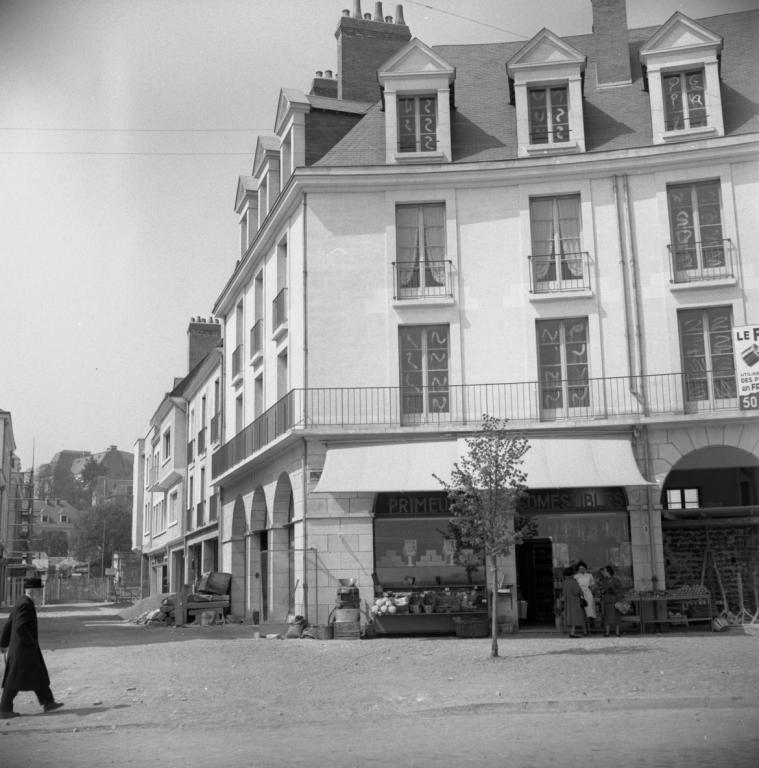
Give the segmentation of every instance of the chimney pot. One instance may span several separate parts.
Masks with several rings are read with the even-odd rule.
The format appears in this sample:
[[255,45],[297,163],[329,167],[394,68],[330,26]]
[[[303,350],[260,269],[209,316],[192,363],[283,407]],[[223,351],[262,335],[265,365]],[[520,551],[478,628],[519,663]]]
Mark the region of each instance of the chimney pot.
[[364,20],[372,20],[372,14],[367,12],[368,13],[364,13],[363,16]]
[[382,22],[383,18],[382,2],[380,1],[375,2],[374,20],[378,22]]
[[322,78],[323,76],[323,72],[319,70],[318,69],[315,73],[315,76],[318,78]]
[[343,9],[342,11],[342,15],[345,17],[349,17],[350,15],[350,10],[348,9]]
[[399,4],[396,7],[396,24],[405,25],[405,21],[403,15],[403,6]]
[[362,19],[361,5],[360,0],[354,0],[353,5],[353,17],[357,19]]
[[332,70],[325,70],[325,77],[332,80],[333,74]]
[[393,17],[389,15],[384,17],[386,18],[384,19],[386,23],[391,24],[393,23]]

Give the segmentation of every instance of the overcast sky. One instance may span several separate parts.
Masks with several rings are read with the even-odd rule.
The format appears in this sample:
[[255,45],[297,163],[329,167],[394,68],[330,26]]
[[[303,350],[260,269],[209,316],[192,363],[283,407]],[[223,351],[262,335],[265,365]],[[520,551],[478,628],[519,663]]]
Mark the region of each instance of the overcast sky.
[[[315,70],[337,69],[335,32],[342,9],[354,7],[350,0],[0,0],[0,409],[11,411],[18,454],[24,467],[45,462],[62,449],[101,451],[113,444],[130,452],[174,378],[187,373],[187,325],[192,315],[208,316],[239,255],[239,234],[233,205],[238,175],[250,173],[257,135],[272,132],[279,88],[308,89]],[[591,32],[591,0],[404,0],[404,17],[413,35],[430,45],[529,39],[544,26],[561,35]],[[629,27],[663,23],[677,9],[694,18],[758,7],[759,0],[628,0]],[[396,3],[383,3],[384,15],[395,15]],[[362,0],[362,11],[374,12],[374,1]]]

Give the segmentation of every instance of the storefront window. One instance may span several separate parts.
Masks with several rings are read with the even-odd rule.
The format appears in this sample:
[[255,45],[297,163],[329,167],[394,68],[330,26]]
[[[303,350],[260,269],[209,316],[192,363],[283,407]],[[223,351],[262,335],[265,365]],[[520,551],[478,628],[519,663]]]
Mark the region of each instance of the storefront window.
[[375,510],[374,533],[375,571],[378,581],[385,588],[443,586],[484,585],[486,576],[483,559],[465,551],[456,554],[453,540],[448,533],[449,509],[445,493],[378,494]]

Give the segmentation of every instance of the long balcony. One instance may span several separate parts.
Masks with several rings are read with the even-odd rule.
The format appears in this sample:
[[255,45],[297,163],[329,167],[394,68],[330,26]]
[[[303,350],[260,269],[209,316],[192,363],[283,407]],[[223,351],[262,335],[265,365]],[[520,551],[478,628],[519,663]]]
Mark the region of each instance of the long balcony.
[[668,248],[670,255],[670,279],[672,283],[678,284],[730,279],[735,277],[733,262],[733,247],[730,239],[725,239],[706,242],[693,242],[685,244],[669,244]]
[[212,476],[217,478],[244,462],[279,437],[293,431],[348,431],[352,433],[399,430],[472,430],[478,427],[483,414],[506,419],[516,428],[523,429],[542,425],[569,426],[585,423],[600,425],[610,422],[637,423],[650,419],[673,418],[702,414],[739,412],[734,380],[707,371],[694,374],[673,373],[633,377],[609,377],[576,382],[552,381],[549,386],[534,382],[442,386],[414,389],[395,387],[300,389],[292,390],[267,411],[220,447],[212,456]]

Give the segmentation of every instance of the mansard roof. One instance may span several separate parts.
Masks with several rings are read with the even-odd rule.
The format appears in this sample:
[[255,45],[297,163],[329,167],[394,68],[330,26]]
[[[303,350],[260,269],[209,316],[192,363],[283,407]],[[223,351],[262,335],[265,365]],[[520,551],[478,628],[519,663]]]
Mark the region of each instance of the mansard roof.
[[[526,41],[502,43],[436,46],[432,49],[456,70],[456,109],[450,114],[453,163],[518,159],[515,106],[511,103],[506,64],[525,47]],[[564,37],[562,42],[587,58],[583,106],[587,152],[629,149],[652,145],[651,105],[639,59],[640,49],[667,24],[630,30],[628,35],[632,73],[632,83],[599,90],[596,75],[596,49],[593,34]],[[692,23],[725,41],[721,62],[722,96],[726,136],[759,131],[759,75],[755,48],[759,19],[759,11],[745,11],[704,18]],[[385,164],[384,114],[377,103],[369,109],[363,119],[315,165],[320,166],[368,166]]]

